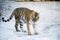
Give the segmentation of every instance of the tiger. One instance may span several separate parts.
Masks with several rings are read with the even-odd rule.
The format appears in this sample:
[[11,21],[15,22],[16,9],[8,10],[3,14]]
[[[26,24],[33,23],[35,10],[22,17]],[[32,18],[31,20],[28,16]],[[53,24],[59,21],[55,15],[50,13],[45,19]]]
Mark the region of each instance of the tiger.
[[[18,7],[20,8],[15,8],[10,17],[8,18],[10,19],[5,20],[3,16],[2,18],[3,22],[5,22],[10,21],[13,17],[14,15],[15,19],[15,28],[17,32],[19,31],[18,27],[18,23],[20,23],[20,27],[21,29],[22,27],[21,26],[23,26],[22,22],[19,20],[23,20],[24,24],[25,22],[26,24],[28,35],[31,35],[31,32],[29,27],[30,27],[29,23],[30,24],[29,22],[34,22],[31,24],[33,24],[33,28],[35,32],[34,33],[34,34],[38,34],[37,33],[35,29],[35,23],[38,21],[39,17],[39,13],[35,11],[25,7]],[[31,20],[32,21],[30,21],[30,20]]]

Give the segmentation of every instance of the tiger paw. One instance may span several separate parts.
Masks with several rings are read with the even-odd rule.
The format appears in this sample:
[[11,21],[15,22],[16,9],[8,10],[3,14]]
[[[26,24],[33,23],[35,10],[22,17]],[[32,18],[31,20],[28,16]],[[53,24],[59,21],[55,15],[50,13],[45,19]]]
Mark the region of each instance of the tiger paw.
[[16,30],[16,32],[20,32],[20,30]]
[[38,35],[38,33],[36,32],[33,34]]
[[22,32],[26,32],[24,29]]
[[27,35],[31,35],[33,34],[29,34]]
[[22,31],[25,32],[27,31]]

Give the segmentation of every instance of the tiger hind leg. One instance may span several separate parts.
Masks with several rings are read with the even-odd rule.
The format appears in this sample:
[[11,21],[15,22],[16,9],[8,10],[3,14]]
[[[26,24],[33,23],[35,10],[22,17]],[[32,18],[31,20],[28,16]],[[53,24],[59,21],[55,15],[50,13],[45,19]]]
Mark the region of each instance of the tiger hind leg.
[[20,31],[18,28],[18,24],[19,20],[17,19],[16,18],[15,28],[17,32],[21,32]]
[[26,32],[23,28],[23,26],[22,28],[23,24],[20,20],[20,28],[22,32]]

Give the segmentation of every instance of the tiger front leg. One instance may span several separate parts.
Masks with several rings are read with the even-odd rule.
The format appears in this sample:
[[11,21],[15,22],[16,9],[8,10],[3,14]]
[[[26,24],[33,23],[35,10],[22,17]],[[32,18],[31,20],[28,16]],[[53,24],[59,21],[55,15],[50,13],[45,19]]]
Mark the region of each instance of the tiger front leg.
[[30,17],[26,17],[26,22],[28,33],[28,35],[32,35],[31,34],[29,26],[29,23]]
[[27,25],[28,35],[32,35],[31,34],[29,26],[29,23],[27,21]]
[[35,33],[33,34],[37,35],[38,34],[35,28],[35,25],[37,24],[33,23],[33,28]]

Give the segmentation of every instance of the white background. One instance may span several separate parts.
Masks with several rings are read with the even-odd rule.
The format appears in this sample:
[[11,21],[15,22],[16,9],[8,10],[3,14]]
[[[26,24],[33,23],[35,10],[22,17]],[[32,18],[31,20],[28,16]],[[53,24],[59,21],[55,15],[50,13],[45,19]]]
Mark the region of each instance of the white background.
[[[15,2],[11,1],[7,1],[2,3],[1,3],[3,8],[2,13],[2,14],[1,18],[4,17],[6,19],[10,18],[9,17],[12,13],[15,8],[22,7],[26,7],[32,10],[34,10],[38,12],[39,14],[39,19],[36,23],[36,29],[39,34],[40,35],[30,35],[32,36],[28,35],[26,34],[28,33],[20,32],[15,32],[15,27],[14,29],[15,21],[14,16],[11,21],[4,23],[6,22],[2,22],[2,20],[1,20],[0,25],[0,40],[60,40],[60,2]],[[34,32],[32,26],[33,25],[30,25],[31,33],[34,34]],[[25,23],[23,27],[26,31],[27,29],[26,30],[26,25]]]

